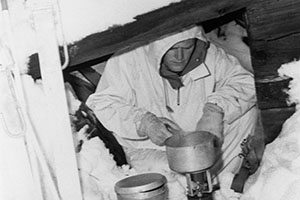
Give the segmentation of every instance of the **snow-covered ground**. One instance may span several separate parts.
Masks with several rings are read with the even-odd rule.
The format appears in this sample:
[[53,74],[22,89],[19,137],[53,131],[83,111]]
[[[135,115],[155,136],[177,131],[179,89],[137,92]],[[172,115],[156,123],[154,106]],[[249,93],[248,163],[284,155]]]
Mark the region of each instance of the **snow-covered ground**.
[[[116,194],[114,190],[114,186],[116,182],[128,176],[144,173],[154,172],[162,174],[168,179],[167,185],[169,190],[169,200],[186,200],[185,192],[186,184],[185,177],[165,169],[165,168],[157,165],[153,165],[153,168],[143,169],[143,163],[148,161],[147,160],[148,153],[153,154],[149,151],[145,151],[143,155],[135,160],[136,164],[131,170],[128,165],[124,165],[121,167],[117,167],[115,162],[112,158],[108,151],[105,147],[103,142],[97,138],[94,138],[90,140],[85,142],[80,153],[78,153],[78,160],[80,172],[80,176],[82,185],[83,196],[85,200],[92,200],[96,199],[107,200],[116,200],[117,198]],[[153,159],[160,159],[159,155],[158,158]]]
[[263,157],[261,164],[256,173],[249,178],[245,186],[245,193],[241,196],[236,194],[225,185],[219,192],[217,200],[271,200],[296,200],[300,199],[300,109],[300,65],[300,61],[293,61],[295,62],[288,63],[281,66],[278,71],[280,76],[285,77],[291,77],[294,79],[290,82],[288,94],[290,95],[289,99],[290,103],[296,103],[296,112],[288,119],[287,119],[283,125],[282,130],[278,137],[271,143],[267,145]]
[[300,124],[300,69],[300,61],[295,61],[284,65],[278,71],[281,76],[286,76],[294,78],[290,83],[288,94],[290,95],[290,102],[296,103],[296,111],[290,118],[285,121],[281,132],[277,139],[267,146],[263,158],[261,166],[255,175],[250,179],[248,184],[251,185],[247,191],[243,196],[241,200],[296,200],[300,199]]

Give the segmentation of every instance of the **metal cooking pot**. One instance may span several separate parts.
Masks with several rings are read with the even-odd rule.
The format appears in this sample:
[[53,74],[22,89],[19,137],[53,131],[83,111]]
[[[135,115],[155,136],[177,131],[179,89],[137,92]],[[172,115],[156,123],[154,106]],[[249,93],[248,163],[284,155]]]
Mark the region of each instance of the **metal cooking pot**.
[[217,142],[217,137],[211,133],[202,131],[192,132],[184,135],[182,134],[175,134],[171,137],[167,139],[165,143],[168,162],[170,168],[174,171],[181,173],[189,173],[207,169],[211,167],[214,163],[216,158],[216,153],[219,146]]

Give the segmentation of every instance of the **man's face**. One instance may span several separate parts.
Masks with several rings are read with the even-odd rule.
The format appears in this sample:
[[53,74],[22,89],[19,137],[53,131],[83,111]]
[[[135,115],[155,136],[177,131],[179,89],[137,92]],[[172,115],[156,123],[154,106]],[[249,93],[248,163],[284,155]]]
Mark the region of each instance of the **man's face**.
[[167,51],[162,60],[163,64],[164,64],[168,67],[170,71],[177,72],[181,72],[185,67],[189,61],[195,46],[195,39],[189,39],[177,43],[174,45]]

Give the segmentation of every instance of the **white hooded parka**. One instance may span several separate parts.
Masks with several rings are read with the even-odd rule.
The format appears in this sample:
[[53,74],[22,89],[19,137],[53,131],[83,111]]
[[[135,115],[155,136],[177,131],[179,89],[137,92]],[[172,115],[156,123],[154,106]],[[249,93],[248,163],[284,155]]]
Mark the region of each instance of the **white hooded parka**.
[[[119,55],[117,54],[108,60],[102,77],[95,93],[89,97],[87,104],[95,113],[98,118],[108,130],[113,131],[120,144],[129,148],[142,148],[165,149],[152,143],[149,139],[138,136],[137,131],[141,119],[144,113],[148,111],[159,117],[166,117],[178,124],[185,131],[194,131],[197,123],[202,115],[202,111],[204,104],[208,102],[215,103],[223,109],[224,113],[225,132],[224,131],[224,146],[230,145],[232,139],[239,135],[239,140],[234,146],[238,146],[241,139],[246,137],[253,129],[242,132],[228,127],[248,111],[256,105],[256,98],[253,75],[242,67],[236,58],[227,54],[221,49],[212,44],[210,44],[205,61],[197,67],[183,76],[182,81],[184,86],[180,88],[180,94],[172,88],[168,81],[160,76],[159,71],[162,57],[171,46],[180,41],[188,39],[195,38],[206,41],[202,33],[202,27],[196,26],[172,35],[165,36],[149,44]],[[172,107],[173,112],[169,112],[166,106]],[[230,134],[230,139],[226,141],[226,137]],[[231,133],[225,133],[229,129]]]

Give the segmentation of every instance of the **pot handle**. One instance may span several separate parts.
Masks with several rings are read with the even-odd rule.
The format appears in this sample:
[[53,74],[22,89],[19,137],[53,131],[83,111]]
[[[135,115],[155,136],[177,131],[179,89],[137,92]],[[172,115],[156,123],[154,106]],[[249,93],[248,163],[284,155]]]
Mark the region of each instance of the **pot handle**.
[[216,135],[213,139],[213,147],[216,149],[220,149],[222,145],[222,141],[220,139],[220,137],[219,139]]
[[168,131],[170,131],[172,134],[173,135],[169,137],[164,141],[164,145],[166,145],[166,142],[169,138],[174,137],[180,137],[184,135],[185,135],[183,130],[181,129],[175,129],[170,126],[171,125],[164,123],[166,124],[164,124]]
[[185,135],[183,130],[181,129],[175,129],[170,126],[171,125],[164,123],[166,124],[164,124],[167,129],[168,130],[174,135],[178,134],[179,135]]

